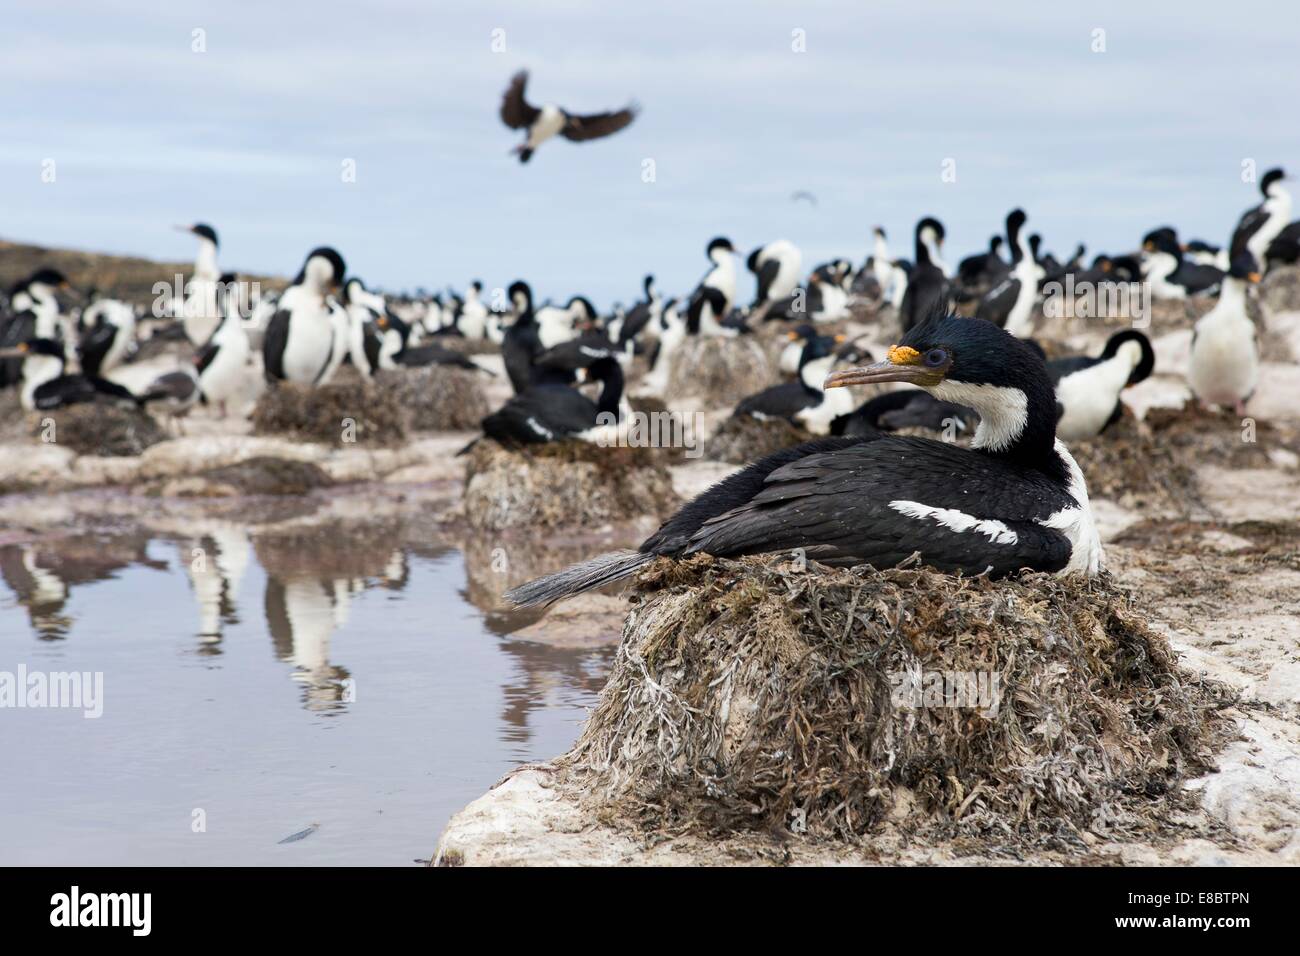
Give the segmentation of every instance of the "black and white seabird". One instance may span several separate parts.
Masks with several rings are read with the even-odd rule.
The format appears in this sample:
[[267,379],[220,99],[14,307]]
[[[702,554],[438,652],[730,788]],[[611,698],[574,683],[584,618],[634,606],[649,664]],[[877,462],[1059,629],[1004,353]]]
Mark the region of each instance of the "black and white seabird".
[[1264,198],[1262,203],[1246,211],[1241,217],[1229,244],[1230,258],[1234,258],[1238,250],[1249,252],[1258,264],[1265,262],[1269,245],[1289,223],[1292,212],[1292,197],[1283,184],[1286,178],[1282,168],[1268,170],[1260,180],[1259,187]]
[[1289,223],[1269,244],[1265,254],[1265,263],[1267,269],[1277,265],[1293,265],[1300,261],[1300,220]]
[[196,354],[194,360],[202,400],[218,409],[222,418],[226,417],[231,403],[239,399],[249,384],[246,370],[251,351],[251,346],[234,298],[227,293],[238,280],[235,274],[229,273],[220,277],[217,287],[218,307],[222,314],[222,319],[210,338]]
[[943,225],[931,216],[918,221],[915,230],[914,252],[915,258],[900,308],[902,327],[905,333],[918,326],[937,309],[947,310],[950,293],[949,282],[936,258],[944,237]]
[[643,287],[645,298],[637,302],[627,313],[610,325],[609,332],[611,340],[624,346],[629,342],[635,342],[641,337],[652,340],[659,338],[659,321],[663,307],[663,300],[655,285],[655,277],[648,273],[643,280]]
[[22,362],[22,384],[19,403],[29,411],[56,410],[78,404],[94,403],[109,404],[127,407],[138,407],[140,401],[132,392],[120,385],[99,377],[80,373],[65,374],[65,354],[62,344],[51,339],[37,338],[0,351],[0,358],[19,358]]
[[1007,240],[1012,259],[1012,267],[1009,274],[989,291],[979,302],[976,313],[977,317],[993,323],[1020,338],[1028,337],[1033,331],[1032,312],[1038,295],[1039,281],[1043,276],[1043,271],[1036,261],[1023,234],[1023,228],[1027,218],[1023,210],[1015,209],[1006,218]]
[[1208,295],[1216,293],[1225,274],[1217,267],[1186,261],[1175,230],[1170,227],[1162,227],[1147,234],[1143,240],[1142,270],[1154,298],[1162,300],[1179,300],[1198,295]]
[[957,277],[959,284],[969,291],[976,291],[989,288],[1008,273],[1010,268],[1001,257],[1000,251],[1004,238],[998,234],[991,237],[987,252],[969,256],[961,260],[958,266]]
[[923,429],[955,437],[971,432],[978,426],[979,416],[973,409],[956,403],[943,401],[921,389],[908,388],[887,392],[868,400],[848,415],[836,420],[832,425],[831,434],[849,436],[868,436],[905,429]]
[[1246,289],[1260,279],[1255,259],[1245,248],[1233,255],[1230,269],[1222,283],[1218,301],[1214,308],[1197,321],[1193,333],[1188,379],[1192,391],[1204,406],[1220,405],[1232,407],[1238,416],[1244,416],[1246,403],[1256,390],[1259,372],[1259,353],[1255,326],[1246,312]]
[[346,270],[342,257],[331,247],[318,247],[310,252],[293,284],[280,297],[277,311],[268,324],[263,344],[264,368],[268,380],[324,385],[347,351],[348,316],[346,310],[332,295],[341,288]]
[[691,335],[722,336],[735,336],[741,329],[726,323],[735,298],[736,288],[736,276],[733,245],[726,237],[717,237],[708,244],[706,254],[713,265],[703,278],[690,298],[686,316],[686,332]]
[[176,226],[177,230],[194,235],[199,242],[193,272],[184,289],[184,299],[180,306],[179,312],[186,335],[195,346],[200,345],[208,339],[221,319],[221,310],[217,300],[216,286],[221,275],[217,260],[219,244],[216,230],[210,225],[203,222],[186,226]]
[[803,427],[815,435],[829,435],[834,420],[853,411],[853,398],[847,391],[826,391],[824,383],[837,359],[836,349],[843,337],[822,336],[814,333],[805,337],[797,372],[798,380],[772,386],[742,400],[733,411],[735,417],[752,417],[760,420],[783,419]]
[[603,387],[597,400],[593,401],[575,387],[559,384],[536,384],[509,399],[502,408],[482,420],[483,433],[504,445],[536,444],[571,439],[600,443],[615,437],[623,419],[622,408],[624,380],[621,366],[615,358],[604,357],[593,361],[587,368],[588,381],[601,381]]
[[380,344],[374,351],[367,349],[373,363],[372,369],[415,368],[437,365],[454,366],[487,374],[491,373],[464,354],[433,343],[410,345],[413,326],[390,312],[386,312],[375,320],[374,325],[378,332]]
[[1140,331],[1129,329],[1112,334],[1100,356],[1072,356],[1047,361],[1047,368],[1055,388],[1060,417],[1057,423],[1057,436],[1067,442],[1095,437],[1120,418],[1122,411],[1120,392],[1146,379],[1154,371],[1155,353],[1147,336]]
[[7,314],[0,315],[0,350],[7,350],[10,357],[0,359],[0,388],[15,386],[22,380],[24,359],[22,355],[13,351],[18,345],[36,338],[58,339],[65,333],[65,323],[61,314],[56,292],[69,287],[66,278],[57,270],[42,268],[10,288]]
[[83,373],[93,376],[102,376],[121,364],[135,344],[136,319],[134,309],[126,303],[115,300],[103,299],[93,303],[82,313],[81,322],[83,328],[78,341],[77,349]]
[[527,102],[524,96],[529,72],[521,71],[514,75],[504,95],[500,111],[501,119],[509,128],[527,130],[526,141],[512,151],[520,156],[520,163],[526,163],[542,143],[558,134],[571,141],[579,142],[608,136],[621,130],[630,124],[637,114],[639,108],[633,103],[620,110],[582,115],[570,113],[560,107],[550,104],[537,108]]
[[1000,575],[1026,570],[1096,574],[1101,570],[1102,551],[1082,472],[1055,434],[1055,398],[1043,359],[1029,346],[989,322],[937,316],[906,333],[882,363],[833,373],[826,387],[906,381],[926,389],[937,398],[973,407],[982,417],[970,449],[926,438],[891,436],[821,439],[768,456],[727,478],[682,508],[637,550],[611,553],[512,590],[506,597],[519,606],[541,605],[624,579],[659,556],[684,557],[700,552],[722,557],[799,550],[809,558],[833,565],[867,564],[885,569],[918,555],[924,563],[944,571]]
[[756,294],[751,306],[751,314],[793,293],[799,282],[802,265],[802,253],[792,242],[782,239],[769,243],[754,250],[747,259],[747,267],[756,279]]

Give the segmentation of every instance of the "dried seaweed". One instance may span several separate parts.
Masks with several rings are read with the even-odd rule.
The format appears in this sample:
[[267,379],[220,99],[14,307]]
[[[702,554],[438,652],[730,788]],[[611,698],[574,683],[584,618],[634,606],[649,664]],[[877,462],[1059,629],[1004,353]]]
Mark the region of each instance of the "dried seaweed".
[[[1149,835],[1172,822],[1185,802],[1178,784],[1210,766],[1209,757],[1231,730],[1218,711],[1231,700],[1225,689],[1181,671],[1167,642],[1146,626],[1111,580],[1032,575],[998,582],[949,576],[923,569],[833,570],[772,557],[734,561],[702,557],[682,562],[661,561],[644,571],[609,681],[577,745],[558,762],[562,783],[604,820],[638,827],[648,835],[725,836],[750,831],[858,843],[888,823],[925,839],[980,839],[986,847],[1079,846],[1085,832],[1107,837]],[[906,706],[892,696],[900,674],[978,672],[998,675],[1002,691],[996,708]]]

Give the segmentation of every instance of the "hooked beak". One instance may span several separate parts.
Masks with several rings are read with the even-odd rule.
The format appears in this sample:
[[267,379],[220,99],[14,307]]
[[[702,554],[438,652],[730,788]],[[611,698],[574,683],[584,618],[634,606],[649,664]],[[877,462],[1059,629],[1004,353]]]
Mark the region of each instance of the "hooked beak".
[[847,369],[831,373],[826,379],[823,385],[825,389],[848,386],[900,382],[926,387],[939,384],[943,377],[942,371],[913,364],[899,364],[886,360],[875,364]]

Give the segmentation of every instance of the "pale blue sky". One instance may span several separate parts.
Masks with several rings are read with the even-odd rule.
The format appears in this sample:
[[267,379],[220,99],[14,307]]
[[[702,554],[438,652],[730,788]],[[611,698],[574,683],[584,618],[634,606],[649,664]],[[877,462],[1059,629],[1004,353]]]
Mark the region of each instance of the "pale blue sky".
[[[920,215],[936,214],[948,225],[950,259],[983,247],[1011,205],[1023,205],[1049,248],[1063,255],[1082,239],[1092,252],[1132,248],[1146,229],[1171,221],[1187,236],[1225,242],[1238,214],[1258,196],[1240,177],[1241,160],[1300,168],[1300,16],[1294,3],[1036,3],[692,2],[461,2],[167,3],[7,0],[0,60],[0,237],[170,259],[191,257],[194,244],[170,224],[205,219],[219,228],[225,268],[292,274],[312,245],[334,244],[363,279],[392,288],[529,279],[540,296],[590,295],[600,305],[635,299],[643,272],[654,271],[669,294],[687,291],[703,270],[706,241],[725,233],[743,250],[781,236],[802,245],[806,261],[866,256],[872,224],[885,224],[896,252],[910,254],[910,229]],[[520,137],[500,124],[496,108],[510,74],[524,66],[532,71],[530,98],[589,112],[639,99],[644,112],[628,131],[588,144],[548,142],[526,167],[507,154]],[[344,158],[357,161],[357,182],[340,182]],[[1106,29],[1106,53],[1090,52],[1094,28]],[[41,183],[41,162],[56,160],[57,182]],[[944,158],[956,159],[957,182],[939,178]],[[207,53],[190,52],[196,28],[206,30]],[[795,189],[816,193],[817,207],[789,199]],[[505,29],[506,52],[490,50],[494,28]],[[806,53],[791,50],[794,29],[806,31]],[[641,181],[646,158],[656,161],[657,182]]]

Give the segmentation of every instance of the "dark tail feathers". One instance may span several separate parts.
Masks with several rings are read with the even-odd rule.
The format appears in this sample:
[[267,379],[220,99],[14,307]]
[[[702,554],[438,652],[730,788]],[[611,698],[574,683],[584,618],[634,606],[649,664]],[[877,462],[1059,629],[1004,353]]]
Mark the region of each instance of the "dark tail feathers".
[[656,559],[656,555],[638,551],[624,550],[605,554],[555,573],[526,583],[506,593],[505,598],[517,607],[529,607],[549,604],[625,579]]

